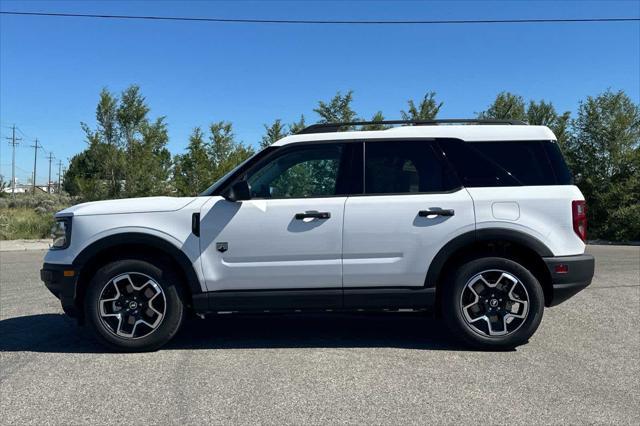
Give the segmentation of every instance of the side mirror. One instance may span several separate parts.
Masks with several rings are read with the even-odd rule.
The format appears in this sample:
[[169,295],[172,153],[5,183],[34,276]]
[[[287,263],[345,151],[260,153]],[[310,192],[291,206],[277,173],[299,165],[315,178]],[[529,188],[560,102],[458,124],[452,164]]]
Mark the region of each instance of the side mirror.
[[238,201],[247,200],[251,199],[251,191],[250,186],[246,180],[242,180],[233,184],[227,193],[226,198],[230,201]]

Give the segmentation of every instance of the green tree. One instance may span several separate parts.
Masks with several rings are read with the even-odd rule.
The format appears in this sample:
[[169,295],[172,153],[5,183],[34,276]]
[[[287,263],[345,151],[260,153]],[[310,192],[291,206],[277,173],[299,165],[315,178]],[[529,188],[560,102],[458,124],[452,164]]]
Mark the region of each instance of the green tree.
[[120,142],[127,152],[131,150],[134,144],[139,141],[136,138],[139,134],[142,128],[147,121],[147,116],[149,109],[145,102],[145,98],[141,94],[138,86],[133,85],[123,91],[117,111],[117,117],[121,138]]
[[532,125],[541,125],[549,127],[553,131],[557,138],[559,144],[564,150],[569,135],[569,131],[568,127],[570,119],[570,112],[566,112],[559,116],[552,103],[542,100],[538,102],[532,101],[529,102],[526,113],[526,121]]
[[526,113],[528,123],[532,125],[541,125],[550,127],[554,124],[558,117],[558,115],[553,105],[542,100],[538,102],[530,101]]
[[349,90],[344,96],[339,92],[327,103],[319,100],[318,107],[313,110],[320,116],[319,123],[336,123],[357,121],[357,115],[351,106],[353,98],[353,91]]
[[561,115],[559,115],[556,121],[552,124],[550,128],[554,133],[560,146],[563,151],[565,150],[569,139],[571,135],[570,130],[571,117],[571,113],[567,111]]
[[96,110],[96,119],[98,126],[98,132],[104,142],[113,145],[117,145],[119,136],[118,121],[118,99],[105,88],[103,88],[99,96],[99,101]]
[[362,130],[368,131],[373,130],[384,130],[389,128],[390,126],[378,123],[384,121],[384,117],[383,112],[379,111],[374,114],[374,115],[371,120],[372,124],[364,125],[362,126]]
[[236,166],[249,157],[254,153],[253,149],[241,143],[235,141],[235,137],[233,133],[231,122],[218,121],[220,122],[215,122],[210,125],[210,140],[208,146],[209,154],[212,165],[212,183],[230,171]]
[[103,156],[99,169],[94,172],[101,180],[107,180],[107,197],[117,197],[121,194],[122,187],[121,183],[124,178],[125,157],[119,147],[119,142],[120,132],[118,120],[118,98],[103,88],[100,94],[98,105],[96,109],[96,115],[97,129],[94,133],[85,123],[80,123],[86,135],[88,141],[92,141],[97,144],[106,144],[97,148]]
[[87,200],[133,196],[165,194],[169,191],[168,183],[169,171],[171,167],[171,157],[166,147],[168,140],[167,129],[163,117],[151,122],[148,117],[149,109],[138,87],[134,85],[123,91],[119,98],[105,89],[101,91],[96,111],[96,129],[91,129],[86,123],[81,123],[88,145],[87,149],[73,158],[65,177],[65,188],[71,195],[79,195]]
[[171,163],[171,157],[166,147],[168,140],[167,130],[163,116],[152,123],[149,121],[148,114],[150,110],[138,86],[133,85],[122,92],[117,112],[120,139],[119,144],[127,156],[124,167],[124,195],[131,197],[168,194],[168,180]]
[[301,115],[299,120],[296,122],[292,123],[288,126],[289,128],[289,133],[291,134],[295,134],[299,132],[305,128],[306,127],[304,115]]
[[[88,147],[82,152],[72,157],[67,170],[64,176],[64,190],[71,195],[80,196],[86,201],[98,200],[117,197],[120,193],[119,188],[113,188],[111,184],[113,176],[105,168],[105,158],[113,157],[117,156],[118,147],[100,142],[99,138],[92,134],[88,136]],[[122,171],[118,171],[115,177],[118,184],[123,177]]]
[[190,196],[194,196],[205,190],[213,181],[212,172],[213,166],[209,157],[203,133],[200,127],[196,127],[193,131],[189,139],[189,143],[186,154],[176,155],[174,162],[174,185],[179,195]]
[[443,104],[443,102],[438,103],[435,98],[436,93],[432,91],[433,92],[427,92],[418,105],[417,106],[413,100],[408,100],[408,111],[401,110],[401,115],[403,120],[424,121],[435,120]]
[[171,165],[171,155],[166,147],[168,140],[168,134],[166,125],[162,116],[152,123],[144,121],[140,129],[140,139],[133,142],[129,149],[130,154],[127,160],[127,173],[125,181],[126,195],[130,197],[139,197],[153,195],[168,195],[169,191],[169,180]]
[[588,208],[587,213],[590,226],[590,237],[617,240],[640,240],[640,106],[636,104],[622,91],[614,92],[609,90],[595,97],[589,97],[580,104],[576,118],[572,123],[573,131],[568,143],[566,154],[572,165],[577,184],[587,199]]
[[7,192],[5,192],[6,189],[10,187],[10,186],[9,182],[5,181],[3,175],[0,175],[0,197],[3,197],[7,195]]
[[500,92],[497,96],[493,103],[489,107],[488,109],[478,114],[478,118],[483,119],[503,119],[526,120],[525,107],[524,99],[520,96],[507,92]]
[[280,139],[288,135],[288,132],[285,125],[283,125],[281,119],[276,119],[271,126],[264,125],[266,133],[262,138],[260,144],[260,148],[265,148],[271,145]]

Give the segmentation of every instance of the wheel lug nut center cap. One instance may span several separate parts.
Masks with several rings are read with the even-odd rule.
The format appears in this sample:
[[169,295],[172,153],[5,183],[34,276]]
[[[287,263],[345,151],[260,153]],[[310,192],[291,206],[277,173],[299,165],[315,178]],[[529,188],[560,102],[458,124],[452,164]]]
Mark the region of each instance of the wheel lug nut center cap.
[[138,307],[138,303],[135,301],[130,301],[128,305],[129,309],[133,310],[137,308]]
[[489,301],[489,305],[493,308],[497,307],[499,303],[497,299],[493,298]]

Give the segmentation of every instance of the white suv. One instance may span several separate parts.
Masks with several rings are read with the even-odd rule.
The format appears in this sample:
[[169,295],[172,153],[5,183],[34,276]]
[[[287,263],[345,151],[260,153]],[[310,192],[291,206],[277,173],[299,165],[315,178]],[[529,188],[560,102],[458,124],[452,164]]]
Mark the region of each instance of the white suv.
[[282,139],[244,162],[198,197],[163,197],[113,200],[80,204],[57,213],[54,244],[46,256],[41,278],[60,301],[65,312],[90,325],[102,341],[124,351],[157,350],[175,335],[187,313],[374,310],[427,309],[443,317],[456,336],[475,346],[498,349],[515,347],[527,341],[539,326],[545,306],[557,305],[590,284],[594,270],[594,257],[585,254],[586,212],[584,197],[572,181],[552,132],[546,127],[511,121],[442,120],[426,122],[386,122],[405,125],[377,131],[344,131],[359,123],[314,125]]

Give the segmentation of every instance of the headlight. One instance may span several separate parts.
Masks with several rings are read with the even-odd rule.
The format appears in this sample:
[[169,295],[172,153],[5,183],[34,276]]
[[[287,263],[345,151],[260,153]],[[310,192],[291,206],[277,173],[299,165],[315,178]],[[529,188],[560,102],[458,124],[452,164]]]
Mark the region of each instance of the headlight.
[[61,218],[56,218],[56,222],[51,231],[53,240],[52,249],[64,249],[68,247],[70,243],[71,237],[71,217],[63,217]]

